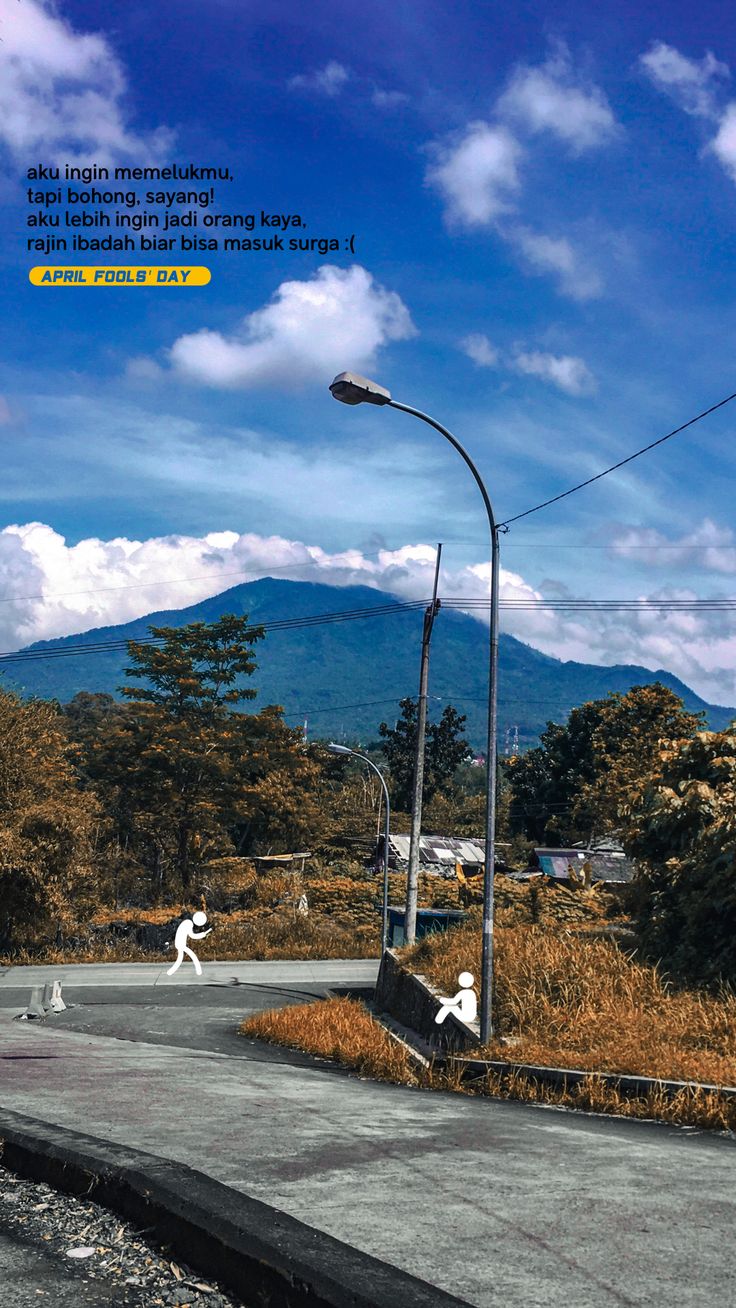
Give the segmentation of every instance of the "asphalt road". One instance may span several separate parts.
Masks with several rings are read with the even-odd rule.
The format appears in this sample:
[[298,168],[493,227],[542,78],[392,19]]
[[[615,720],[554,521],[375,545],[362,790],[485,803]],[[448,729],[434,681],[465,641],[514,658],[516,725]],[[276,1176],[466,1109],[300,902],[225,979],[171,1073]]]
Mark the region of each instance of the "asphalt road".
[[91,1282],[66,1267],[61,1259],[44,1253],[32,1245],[0,1231],[0,1308],[37,1308],[45,1302],[56,1308],[120,1308],[126,1303],[125,1293],[121,1288],[98,1281]]
[[[376,963],[210,964],[200,982],[171,985],[152,965],[115,965],[110,969],[13,969],[0,976],[0,1105],[186,1162],[337,1237],[461,1296],[479,1308],[626,1308],[637,1305],[688,1308],[736,1303],[732,1234],[736,1217],[736,1150],[732,1141],[692,1131],[461,1096],[422,1092],[360,1080],[324,1064],[234,1036],[234,1026],[247,1012],[324,993],[331,988],[366,987],[375,976]],[[11,1021],[27,998],[29,983],[63,973],[69,1012],[36,1024]]]

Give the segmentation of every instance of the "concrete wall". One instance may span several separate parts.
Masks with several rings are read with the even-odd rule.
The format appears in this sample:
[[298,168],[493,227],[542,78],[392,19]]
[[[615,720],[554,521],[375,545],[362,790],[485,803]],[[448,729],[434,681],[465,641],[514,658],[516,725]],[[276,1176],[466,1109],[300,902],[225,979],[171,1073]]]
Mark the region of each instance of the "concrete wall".
[[398,1022],[416,1032],[428,1043],[440,1050],[448,1052],[463,1052],[474,1049],[479,1043],[479,1029],[477,1023],[470,1025],[453,1014],[449,1014],[441,1026],[436,1023],[435,1018],[441,1006],[440,993],[421,975],[411,973],[403,969],[394,950],[386,950],[382,959],[375,994],[376,1007],[390,1015]]

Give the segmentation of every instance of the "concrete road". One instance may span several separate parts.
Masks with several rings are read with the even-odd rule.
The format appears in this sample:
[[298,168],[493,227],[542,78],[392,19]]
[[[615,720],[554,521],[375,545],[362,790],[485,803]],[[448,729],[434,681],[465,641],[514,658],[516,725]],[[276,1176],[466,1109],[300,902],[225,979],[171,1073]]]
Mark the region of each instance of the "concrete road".
[[332,985],[366,985],[377,964],[221,964],[240,984],[207,969],[199,985],[156,985],[154,968],[145,983],[137,965],[115,966],[116,979],[105,985],[98,971],[66,968],[64,992],[78,1007],[38,1024],[11,1021],[29,972],[13,968],[0,978],[0,1063],[0,1105],[185,1162],[351,1244],[447,1289],[481,1308],[625,1308],[636,1305],[688,1308],[736,1303],[732,1234],[736,1217],[736,1149],[731,1141],[663,1126],[631,1123],[516,1104],[415,1091],[358,1080],[323,1064],[234,1038],[231,1027],[245,1011],[316,994]]

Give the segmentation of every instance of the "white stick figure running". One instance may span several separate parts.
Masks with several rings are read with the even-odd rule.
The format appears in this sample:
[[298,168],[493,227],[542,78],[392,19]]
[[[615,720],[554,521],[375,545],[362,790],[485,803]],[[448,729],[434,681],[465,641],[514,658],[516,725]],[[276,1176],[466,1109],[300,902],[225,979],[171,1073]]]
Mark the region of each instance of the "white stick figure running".
[[180,966],[184,960],[184,954],[188,955],[194,965],[197,976],[202,974],[202,969],[198,957],[187,945],[187,940],[198,940],[203,939],[212,931],[211,927],[203,932],[195,932],[194,925],[203,926],[207,919],[206,913],[202,911],[196,911],[191,919],[184,919],[177,928],[175,936],[174,945],[178,952],[177,959],[171,968],[167,970],[167,975],[172,975]]
[[470,972],[464,971],[458,975],[458,983],[462,987],[453,998],[441,997],[442,1005],[435,1018],[435,1022],[439,1024],[443,1023],[450,1012],[454,1012],[465,1022],[474,1022],[477,1015],[477,999],[473,989],[474,977]]

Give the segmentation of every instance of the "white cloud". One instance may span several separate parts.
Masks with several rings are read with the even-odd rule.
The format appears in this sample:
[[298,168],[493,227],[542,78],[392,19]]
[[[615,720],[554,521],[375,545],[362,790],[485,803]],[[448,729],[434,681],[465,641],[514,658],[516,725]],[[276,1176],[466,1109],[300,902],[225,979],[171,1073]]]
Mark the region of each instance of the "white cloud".
[[445,202],[447,222],[473,228],[487,226],[510,209],[515,195],[520,186],[518,167],[522,153],[519,144],[506,128],[481,121],[470,122],[462,132],[433,143],[429,148],[433,160],[426,174],[426,181],[439,192]]
[[669,537],[656,529],[622,525],[614,528],[610,543],[612,550],[620,557],[633,560],[648,567],[671,568],[680,572],[690,568],[728,574],[736,574],[736,536],[731,528],[720,526],[706,517],[696,528],[678,537]]
[[389,341],[404,340],[417,334],[408,310],[398,295],[379,286],[368,271],[357,264],[346,270],[325,264],[310,280],[282,282],[269,304],[247,316],[232,336],[205,329],[180,337],[170,349],[170,360],[177,371],[193,380],[216,387],[246,388],[263,384],[297,385],[314,380],[323,382],[326,375],[348,365],[359,370],[370,366],[378,349]]
[[531,157],[521,144],[520,136],[548,132],[577,154],[606,144],[621,132],[603,91],[574,70],[566,47],[560,43],[549,60],[537,67],[523,65],[516,69],[496,106],[497,119],[489,121],[475,120],[459,131],[431,143],[427,148],[432,159],[424,180],[443,197],[447,225],[469,229],[486,228],[515,248],[531,271],[555,276],[561,294],[583,301],[601,293],[601,278],[566,238],[538,232],[511,217],[522,208],[522,167]]
[[163,374],[163,370],[157,362],[145,356],[134,356],[127,362],[126,371],[127,378],[136,383],[149,384],[160,380]]
[[403,92],[392,90],[391,91],[376,87],[373,91],[371,97],[372,102],[377,108],[391,110],[399,107],[409,101],[409,96]]
[[730,76],[729,68],[708,51],[700,61],[693,60],[682,54],[675,48],[658,40],[638,61],[647,76],[658,89],[668,95],[686,112],[694,116],[709,118],[717,117],[717,96],[720,81]]
[[560,291],[571,298],[582,301],[596,297],[602,291],[601,279],[579,254],[567,238],[555,238],[522,226],[508,228],[506,236],[517,248],[530,268],[539,273],[552,275],[557,278]]
[[126,82],[124,68],[103,34],[76,32],[48,0],[0,0],[2,39],[0,46],[0,141],[27,167],[35,161],[54,164],[61,160],[92,161],[104,164],[133,156],[138,163],[156,158],[173,144],[173,135],[163,127],[147,133],[136,133],[129,124],[125,102]]
[[580,78],[572,68],[569,52],[562,45],[550,59],[538,67],[523,65],[515,70],[505,91],[498,101],[497,111],[534,135],[546,131],[557,137],[577,154],[609,143],[620,131],[606,97],[599,87]]
[[592,393],[596,387],[595,379],[582,358],[567,355],[559,356],[538,351],[517,353],[513,361],[513,366],[519,373],[537,377],[552,384],[566,393],[575,396],[580,396]]
[[290,79],[289,88],[314,92],[333,98],[339,95],[350,78],[351,74],[349,68],[334,60],[330,60],[323,68],[315,70],[310,73],[297,75]]
[[657,89],[670,96],[680,108],[689,114],[718,124],[716,135],[705,148],[705,153],[714,154],[732,180],[736,181],[736,101],[721,107],[719,103],[720,82],[731,75],[729,68],[708,51],[700,62],[688,58],[674,48],[658,41],[640,60],[641,65]]
[[[63,536],[41,522],[7,526],[0,534],[0,646],[8,650],[39,639],[49,639],[100,626],[122,623],[161,609],[185,607],[242,582],[268,576],[323,582],[337,587],[358,584],[389,591],[405,599],[423,599],[431,594],[436,547],[424,544],[408,545],[395,550],[381,549],[372,557],[354,548],[330,553],[318,546],[278,537],[218,530],[199,537],[172,535],[144,540],[87,538],[69,546]],[[488,595],[488,564],[445,573],[446,592],[483,599]],[[503,571],[502,594],[531,596],[535,593],[518,576]]]
[[736,103],[731,103],[726,108],[721,119],[717,134],[710,144],[709,148],[717,157],[727,173],[736,181]]
[[459,342],[459,348],[477,365],[483,367],[495,367],[499,360],[499,352],[491,343],[486,335],[481,333],[471,333]]
[[[419,542],[369,555],[355,548],[329,553],[319,546],[279,537],[219,530],[197,537],[173,535],[145,540],[87,538],[72,546],[48,525],[38,522],[6,527],[0,536],[0,649],[11,650],[36,640],[74,634],[94,627],[123,623],[156,611],[186,607],[240,583],[266,576],[321,582],[336,586],[360,584],[408,599],[427,599],[431,593],[436,546]],[[632,662],[654,671],[665,667],[715,703],[735,702],[736,642],[729,613],[662,612],[645,604],[636,612],[565,613],[537,607],[528,610],[502,611],[502,629],[557,657],[604,665]],[[489,592],[489,563],[485,562],[443,571],[440,593],[485,602]],[[563,584],[549,580],[536,589],[517,573],[502,567],[500,582],[501,600],[538,604],[542,598],[571,599]],[[650,599],[693,599],[693,592],[683,589],[657,591]],[[469,606],[467,611],[487,622],[487,611]]]
[[595,378],[583,360],[578,357],[538,351],[525,351],[517,348],[515,352],[501,353],[483,333],[473,333],[458,341],[458,348],[479,367],[500,368],[528,376],[533,376],[556,387],[569,395],[580,396],[591,394],[596,388]]

